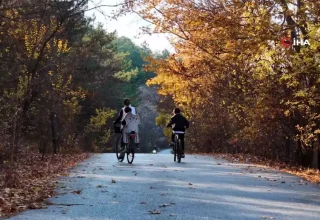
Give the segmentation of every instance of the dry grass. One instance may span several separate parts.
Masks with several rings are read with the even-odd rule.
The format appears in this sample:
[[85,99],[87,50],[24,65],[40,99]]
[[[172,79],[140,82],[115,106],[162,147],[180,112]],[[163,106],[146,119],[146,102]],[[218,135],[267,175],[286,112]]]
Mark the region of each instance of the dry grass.
[[320,171],[315,169],[306,168],[302,168],[298,170],[296,170],[291,168],[287,168],[282,170],[283,171],[299,176],[311,182],[315,183],[320,184]]

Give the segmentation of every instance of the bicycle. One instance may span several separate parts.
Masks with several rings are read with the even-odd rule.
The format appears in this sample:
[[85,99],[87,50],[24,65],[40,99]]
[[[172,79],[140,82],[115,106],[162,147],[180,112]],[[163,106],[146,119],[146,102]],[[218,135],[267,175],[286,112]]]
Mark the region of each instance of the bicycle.
[[174,142],[174,161],[176,161],[177,160],[179,164],[181,162],[182,154],[183,153],[182,150],[182,143],[181,136],[178,134],[184,134],[184,132],[180,131],[173,131],[174,135],[175,135]]
[[[133,162],[135,154],[135,135],[136,135],[134,131],[132,131],[129,135],[129,142],[121,146],[122,144],[122,133],[117,139],[115,148],[116,156],[119,162],[123,162],[125,156],[122,154],[126,154],[127,158],[127,161],[130,165]],[[125,153],[123,152],[125,148],[123,147],[126,147],[126,151]]]

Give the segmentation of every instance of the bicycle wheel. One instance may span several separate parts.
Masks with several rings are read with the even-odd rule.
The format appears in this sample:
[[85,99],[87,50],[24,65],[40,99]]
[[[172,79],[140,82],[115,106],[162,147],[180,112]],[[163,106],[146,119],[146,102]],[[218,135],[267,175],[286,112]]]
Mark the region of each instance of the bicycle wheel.
[[178,141],[177,156],[178,163],[182,162],[181,161],[182,151],[182,147],[181,140],[179,137]]
[[129,164],[133,164],[132,163],[134,159],[135,149],[134,140],[132,139],[130,139],[128,152],[127,155],[127,160]]
[[175,135],[175,139],[173,140],[175,140],[174,145],[174,163],[176,160],[177,156],[177,152],[178,146],[177,148],[178,140],[177,135]]
[[122,152],[121,143],[122,135],[118,137],[116,143],[115,150],[116,156],[119,162],[122,162],[124,159],[124,157],[121,157],[121,150]]

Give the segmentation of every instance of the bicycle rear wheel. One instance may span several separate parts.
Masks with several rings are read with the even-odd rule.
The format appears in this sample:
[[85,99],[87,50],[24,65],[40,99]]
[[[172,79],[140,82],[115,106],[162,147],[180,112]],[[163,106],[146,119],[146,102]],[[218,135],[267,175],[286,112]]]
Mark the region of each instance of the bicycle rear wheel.
[[175,134],[174,142],[175,140],[173,149],[174,151],[174,162],[176,162],[177,154],[177,149],[178,139],[176,135]]
[[177,156],[178,163],[182,162],[181,161],[182,153],[182,145],[180,137],[178,140]]
[[175,142],[174,149],[174,163],[176,161],[177,151],[176,152],[177,146],[176,148],[176,144]]
[[129,164],[132,164],[133,160],[134,160],[135,150],[134,140],[132,138],[129,143],[129,147],[127,155],[127,160]]
[[122,136],[119,136],[117,139],[115,149],[116,156],[119,162],[122,162],[124,159],[124,154],[122,157],[121,153],[122,149],[121,146],[121,142]]

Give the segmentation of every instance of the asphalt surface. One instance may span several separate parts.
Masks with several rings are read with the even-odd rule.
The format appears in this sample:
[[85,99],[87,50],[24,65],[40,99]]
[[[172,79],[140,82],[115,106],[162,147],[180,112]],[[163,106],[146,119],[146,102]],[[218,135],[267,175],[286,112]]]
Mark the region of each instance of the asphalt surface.
[[70,176],[62,177],[59,181],[56,197],[49,200],[50,204],[47,209],[26,211],[10,219],[49,220],[69,220],[73,219],[82,220],[93,219],[97,220],[116,219],[181,219],[185,220],[214,219],[278,219],[303,220],[320,219],[320,187],[309,183],[300,178],[292,175],[252,166],[254,165],[231,163],[206,156],[198,156],[188,155],[180,164],[173,162],[173,157],[168,150],[158,154],[137,154],[132,166],[126,162],[118,163],[114,154],[96,154],[70,171]]

